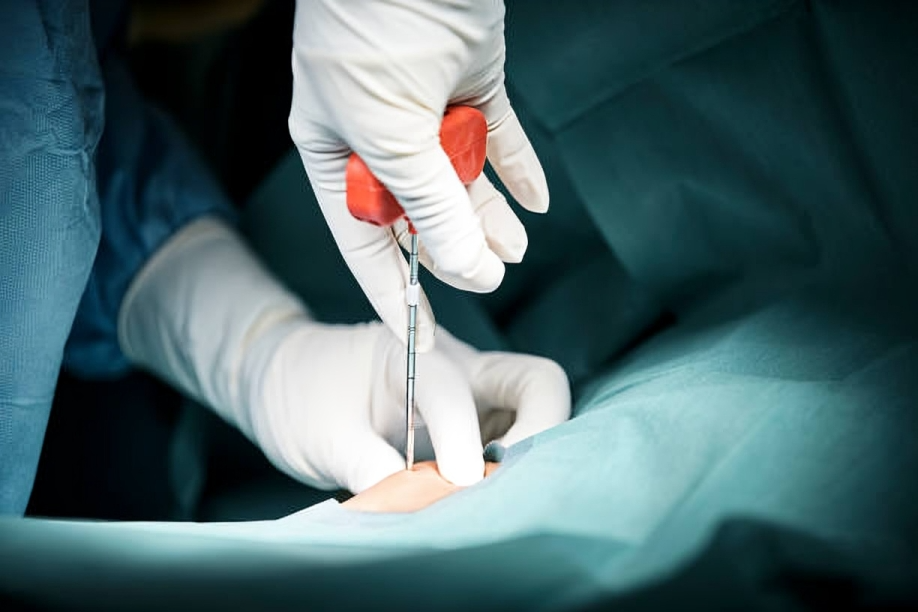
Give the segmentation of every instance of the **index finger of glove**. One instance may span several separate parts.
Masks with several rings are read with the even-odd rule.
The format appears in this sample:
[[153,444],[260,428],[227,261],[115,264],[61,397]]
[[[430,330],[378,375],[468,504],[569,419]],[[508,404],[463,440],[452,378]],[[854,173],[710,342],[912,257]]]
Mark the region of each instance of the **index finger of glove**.
[[477,412],[472,392],[463,373],[446,358],[437,352],[431,352],[419,361],[416,395],[418,409],[425,422],[435,454],[439,471],[446,479],[459,486],[467,486],[482,480],[484,473],[484,463]]

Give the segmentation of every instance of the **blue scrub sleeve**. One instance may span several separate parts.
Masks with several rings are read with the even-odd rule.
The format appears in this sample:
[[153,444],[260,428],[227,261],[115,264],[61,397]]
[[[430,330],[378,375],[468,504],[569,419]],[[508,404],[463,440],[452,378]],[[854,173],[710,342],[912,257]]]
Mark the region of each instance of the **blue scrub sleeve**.
[[119,307],[131,281],[143,265],[168,238],[187,223],[203,215],[214,215],[235,224],[234,209],[204,163],[181,132],[165,114],[146,102],[137,89],[124,63],[116,56],[105,58],[102,68],[106,91],[106,129],[99,146],[97,161],[100,205],[103,231],[97,257],[79,308],[64,356],[64,366],[77,376],[95,378],[119,375],[130,367],[119,347],[117,337],[117,322]]
[[21,514],[27,506],[66,340],[91,269],[100,237],[99,210],[95,187],[94,155],[103,127],[103,88],[91,32],[87,1],[0,2],[0,256],[0,514]]

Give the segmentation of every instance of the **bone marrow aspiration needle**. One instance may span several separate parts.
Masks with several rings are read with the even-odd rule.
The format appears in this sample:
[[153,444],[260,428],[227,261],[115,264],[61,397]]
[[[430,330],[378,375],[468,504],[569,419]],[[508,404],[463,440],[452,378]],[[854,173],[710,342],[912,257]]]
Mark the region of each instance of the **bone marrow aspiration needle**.
[[[417,308],[420,292],[418,280],[418,235],[411,221],[397,200],[375,176],[356,153],[352,153],[346,166],[346,198],[349,211],[356,219],[383,227],[390,227],[402,217],[407,221],[411,239],[409,262],[410,279],[406,289],[406,300],[408,311],[406,382],[406,469],[411,470],[414,464],[415,409]],[[441,146],[449,158],[461,181],[466,185],[472,183],[482,172],[486,156],[487,122],[479,110],[465,106],[448,107],[441,122],[440,137]]]

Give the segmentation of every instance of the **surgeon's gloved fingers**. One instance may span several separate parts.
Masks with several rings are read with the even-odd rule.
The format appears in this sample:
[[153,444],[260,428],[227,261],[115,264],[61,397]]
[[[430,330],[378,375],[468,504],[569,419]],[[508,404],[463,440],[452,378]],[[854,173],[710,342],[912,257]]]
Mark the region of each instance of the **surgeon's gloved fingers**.
[[507,98],[505,89],[501,86],[497,92],[481,109],[487,119],[489,132],[487,150],[488,160],[501,180],[518,203],[531,212],[542,213],[547,212],[549,205],[549,193],[545,174],[533,148]]
[[418,380],[424,383],[418,385],[416,392],[417,407],[424,422],[433,447],[439,471],[449,481],[458,486],[469,486],[481,480],[484,474],[484,463],[477,412],[472,392],[463,373],[445,357],[433,351],[418,362]]
[[336,475],[338,482],[351,492],[357,494],[371,487],[391,475],[405,469],[406,465],[404,457],[377,434],[370,430],[356,432],[341,442],[341,446],[348,449],[350,455],[342,458],[343,471]]
[[515,422],[500,441],[505,446],[509,446],[523,439],[563,422],[569,418],[571,409],[570,387],[566,374],[559,365],[548,359],[535,356],[496,352],[482,353],[476,365],[472,383],[476,398],[489,407],[516,411]]
[[[408,264],[390,230],[359,221],[350,214],[346,204],[345,168],[349,153],[346,149],[335,153],[316,153],[301,149],[300,153],[323,214],[343,257],[377,314],[403,344],[407,344],[408,308],[406,297],[406,288],[410,281]],[[435,318],[427,298],[422,289],[418,306],[416,350],[423,353],[432,350],[434,343]]]
[[479,218],[489,247],[506,263],[520,263],[528,245],[528,238],[524,227],[507,202],[505,197],[494,187],[486,176],[483,174],[468,187],[469,196],[476,214]]
[[[398,200],[417,231],[433,264],[432,272],[453,280],[464,289],[477,292],[490,292],[497,288],[503,279],[504,266],[499,257],[489,248],[479,220],[472,209],[469,196],[440,144],[436,128],[430,137],[417,144],[401,143],[407,149],[418,147],[415,151],[403,154],[394,154],[390,151],[356,149],[372,172]],[[385,142],[399,139],[394,137],[378,139]]]
[[[571,403],[569,382],[563,369],[552,360],[530,355],[500,352],[482,352],[458,339],[444,329],[440,329],[437,338],[437,351],[459,367],[471,382],[473,392],[481,414],[483,435],[499,432],[504,435],[499,441],[507,446],[566,420],[570,417]],[[507,412],[515,412],[513,426],[506,427]],[[484,439],[489,440],[492,436],[486,435]]]
[[[467,188],[473,208],[480,220],[488,246],[505,263],[520,263],[528,245],[528,237],[524,227],[503,196],[491,183],[483,174]],[[424,244],[420,242],[419,251],[419,261],[440,280],[456,288],[466,290],[475,290],[463,278],[448,274],[436,268],[430,255]],[[410,251],[411,235],[408,231],[408,223],[402,220],[396,223],[393,228],[396,238],[404,250]]]

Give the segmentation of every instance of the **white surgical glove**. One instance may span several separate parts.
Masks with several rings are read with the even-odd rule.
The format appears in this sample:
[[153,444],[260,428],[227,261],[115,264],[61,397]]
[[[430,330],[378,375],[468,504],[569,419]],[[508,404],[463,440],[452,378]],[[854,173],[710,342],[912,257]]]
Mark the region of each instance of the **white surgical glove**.
[[[421,262],[442,280],[461,289],[480,292],[494,291],[503,279],[504,262],[520,262],[527,246],[526,231],[503,197],[484,176],[467,188],[461,184],[439,143],[439,126],[447,105],[464,104],[480,109],[488,122],[488,160],[515,199],[529,211],[544,212],[548,209],[548,190],[543,170],[508,100],[504,85],[504,6],[501,0],[427,0],[418,3],[389,0],[299,0],[296,8],[293,57],[294,88],[289,127],[322,210],[343,257],[383,322],[404,342],[407,325],[405,294],[409,270],[391,231],[354,220],[347,211],[345,195],[345,166],[351,151],[358,153],[376,177],[395,195],[416,228],[423,246]],[[418,315],[418,349],[423,352],[433,347],[434,319],[426,298],[422,297]],[[395,229],[404,236],[404,223]]]
[[[267,273],[233,231],[217,220],[202,219],[188,225],[161,248],[134,279],[119,311],[119,339],[123,352],[136,364],[156,373],[190,395],[208,405],[260,447],[276,467],[307,484],[321,488],[343,487],[358,493],[406,466],[400,452],[405,442],[405,347],[383,324],[327,325],[312,321],[301,303]],[[418,460],[435,458],[444,477],[457,485],[469,485],[482,478],[484,469],[479,417],[485,425],[499,423],[489,437],[500,436],[507,445],[568,419],[570,408],[568,380],[559,366],[550,360],[521,354],[478,352],[443,331],[437,349],[418,359],[417,407],[426,428],[417,432]],[[493,418],[492,410],[517,417],[507,432],[508,419]]]

